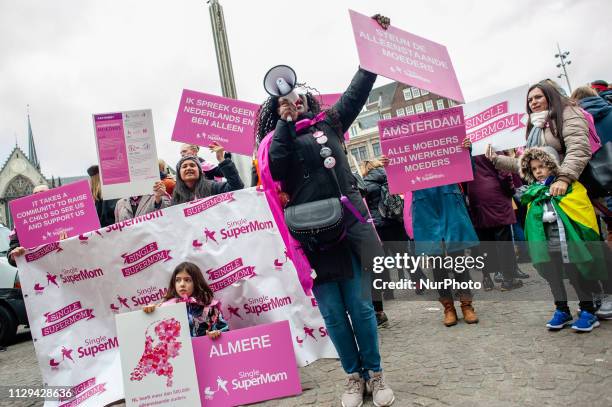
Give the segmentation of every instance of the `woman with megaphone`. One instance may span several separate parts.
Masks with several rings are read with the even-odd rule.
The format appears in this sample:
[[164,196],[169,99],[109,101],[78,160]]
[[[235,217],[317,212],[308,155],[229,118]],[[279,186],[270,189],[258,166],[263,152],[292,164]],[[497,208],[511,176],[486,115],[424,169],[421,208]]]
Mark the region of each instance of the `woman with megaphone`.
[[[371,390],[375,406],[390,406],[394,400],[394,393],[385,382],[382,372],[378,342],[377,325],[371,297],[373,258],[384,254],[350,169],[343,135],[354,121],[366,102],[376,78],[375,74],[360,68],[346,91],[330,109],[322,111],[316,97],[309,92],[298,94],[295,72],[287,66],[281,65],[271,69],[264,80],[264,86],[270,96],[260,108],[256,127],[258,147],[258,164],[260,179],[276,220],[304,289],[308,292],[312,289],[331,339],[339,355],[342,366],[347,374],[346,390],[342,397],[343,407],[357,407],[362,405],[365,390]],[[391,24],[388,18],[377,15],[373,17],[384,30]]]

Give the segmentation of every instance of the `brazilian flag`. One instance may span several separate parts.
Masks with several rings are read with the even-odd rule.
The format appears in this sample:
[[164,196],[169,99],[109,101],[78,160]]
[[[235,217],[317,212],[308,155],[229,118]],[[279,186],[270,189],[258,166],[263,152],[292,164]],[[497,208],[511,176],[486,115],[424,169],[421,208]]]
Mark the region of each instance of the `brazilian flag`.
[[564,231],[560,229],[562,245],[566,243],[569,262],[575,264],[584,278],[589,279],[603,279],[607,278],[603,251],[600,243],[585,243],[602,241],[598,232],[598,225],[595,213],[584,186],[576,181],[569,186],[565,195],[552,197],[549,194],[549,186],[535,183],[530,186],[521,198],[521,203],[528,206],[525,224],[525,234],[530,254],[534,265],[551,261],[548,249],[547,238],[542,220],[545,202],[549,200],[562,223]]

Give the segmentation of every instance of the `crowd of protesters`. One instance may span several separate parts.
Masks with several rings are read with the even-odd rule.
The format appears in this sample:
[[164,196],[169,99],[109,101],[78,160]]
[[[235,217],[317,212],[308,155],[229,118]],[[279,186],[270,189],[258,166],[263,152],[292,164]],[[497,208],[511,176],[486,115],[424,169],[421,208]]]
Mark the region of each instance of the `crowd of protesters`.
[[[539,274],[549,283],[556,309],[546,327],[556,331],[570,325],[576,331],[589,332],[606,319],[612,319],[612,285],[609,246],[590,242],[612,242],[610,194],[596,194],[589,183],[581,184],[583,172],[595,155],[601,160],[612,140],[612,89],[602,80],[576,89],[569,98],[555,82],[546,79],[530,87],[526,96],[527,126],[525,148],[495,152],[489,145],[484,155],[471,158],[474,181],[413,191],[405,200],[389,194],[385,167],[390,161],[384,156],[359,163],[359,173],[352,174],[342,136],[363,108],[377,75],[360,68],[340,100],[328,110],[322,110],[315,96],[306,91],[296,102],[271,96],[260,108],[256,132],[259,153],[254,183],[263,184],[271,206],[298,213],[301,206],[327,201],[344,208],[336,237],[324,243],[320,234],[301,241],[297,233],[292,239],[315,272],[313,292],[342,365],[348,376],[342,400],[344,406],[361,406],[365,389],[372,391],[377,406],[391,405],[395,397],[383,378],[376,326],[389,322],[383,310],[383,299],[393,298],[393,292],[381,293],[371,289],[371,257],[403,251],[433,255],[460,256],[467,250],[479,251],[479,242],[496,242],[494,264],[482,272],[484,290],[494,289],[494,281],[500,283],[501,292],[520,289],[528,275],[519,269],[519,260],[530,259]],[[198,156],[199,146],[182,144],[174,176],[160,159],[160,179],[152,184],[151,194],[106,201],[103,196],[98,165],[87,168],[96,209],[102,227],[178,204],[245,187],[231,158],[218,143],[209,146],[218,163],[211,163]],[[452,291],[443,287],[437,291],[444,310],[443,324],[449,327],[459,322]],[[464,323],[478,323],[470,289],[457,291]],[[456,281],[471,280],[470,273],[443,267],[433,269],[433,281],[443,281],[451,273]],[[575,319],[568,305],[563,278],[568,278],[579,300],[579,311]],[[11,264],[26,251],[12,233],[8,257]],[[419,282],[427,276],[419,269],[407,276],[417,282],[417,295],[423,291]],[[394,205],[409,206],[410,218],[405,220]],[[518,240],[527,240],[528,254],[515,250]],[[389,20],[377,15],[376,20],[386,29]],[[462,147],[471,149],[471,143],[466,137]],[[34,194],[48,189],[38,186]]]

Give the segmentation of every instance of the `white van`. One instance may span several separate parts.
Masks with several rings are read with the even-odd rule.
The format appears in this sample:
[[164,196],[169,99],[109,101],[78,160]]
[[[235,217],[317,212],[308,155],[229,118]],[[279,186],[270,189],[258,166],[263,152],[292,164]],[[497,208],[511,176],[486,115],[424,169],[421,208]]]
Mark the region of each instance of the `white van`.
[[0,224],[0,345],[9,345],[13,341],[19,325],[26,325],[28,324],[26,311],[18,276],[17,268],[12,266],[8,263],[7,254],[9,247],[9,240],[10,230]]

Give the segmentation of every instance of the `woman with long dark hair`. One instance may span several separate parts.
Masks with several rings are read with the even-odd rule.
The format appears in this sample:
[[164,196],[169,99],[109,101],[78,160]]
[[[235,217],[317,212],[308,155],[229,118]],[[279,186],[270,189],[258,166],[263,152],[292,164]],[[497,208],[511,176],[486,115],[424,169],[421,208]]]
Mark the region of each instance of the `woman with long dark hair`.
[[[589,138],[589,130],[588,123],[582,111],[577,107],[575,102],[560,94],[558,90],[546,81],[530,86],[527,96],[526,110],[529,115],[529,120],[526,131],[526,148],[549,148],[560,157],[558,165],[548,187],[548,194],[552,197],[564,196],[568,191],[568,186],[577,181],[591,157],[592,153]],[[514,158],[502,155],[497,155],[488,144],[485,154],[497,169],[510,171],[516,173],[520,172],[520,162],[523,158]],[[559,302],[555,313],[546,326],[553,329],[565,326],[572,318],[566,303]],[[592,293],[597,289],[593,282],[578,274],[572,282],[583,291]],[[579,318],[596,313],[592,301],[585,301],[583,305],[584,309],[580,311]],[[559,226],[552,222],[555,237],[561,234]],[[551,240],[551,236],[547,236],[547,240]],[[562,270],[555,270],[560,274]]]
[[[334,106],[322,113],[317,99],[309,91],[294,102],[285,97],[269,97],[261,107],[257,119],[258,163],[262,181],[269,202],[279,202],[273,183],[280,182],[282,199],[285,209],[285,218],[275,216],[277,223],[286,222],[293,238],[298,240],[315,275],[313,291],[331,339],[339,355],[342,366],[347,374],[346,390],[342,397],[343,407],[357,407],[362,405],[366,385],[372,392],[374,404],[378,406],[390,406],[394,400],[393,391],[386,385],[382,372],[375,315],[371,300],[372,281],[370,271],[373,255],[384,255],[374,229],[366,219],[368,214],[349,166],[343,136],[365,104],[376,78],[375,74],[359,68],[348,88]],[[308,210],[301,212],[300,208],[310,207],[321,204],[320,209],[335,208],[334,214],[343,213],[338,221],[326,231],[300,234],[295,219],[310,221],[308,216],[300,218],[297,214],[308,214]],[[374,16],[385,30],[390,20],[381,16]],[[300,281],[307,287],[309,274],[300,276]],[[294,247],[286,241],[290,254]]]
[[[552,85],[543,82],[530,86],[527,96],[526,110],[530,117],[526,128],[527,148],[549,146],[555,149],[561,158],[561,162],[558,176],[549,189],[552,196],[564,195],[569,185],[578,179],[591,157],[591,153],[588,124],[582,112],[570,99],[563,97]],[[519,169],[518,159],[502,155],[496,155],[489,144],[486,151],[486,157],[491,160],[497,169],[518,173]]]
[[172,205],[179,204],[226,192],[242,189],[244,185],[233,162],[228,158],[224,158],[224,149],[216,143],[211,146],[211,150],[215,152],[216,157],[219,162],[218,167],[228,182],[217,182],[206,179],[202,170],[200,162],[196,156],[185,156],[180,159],[176,166],[177,178],[173,194]]

